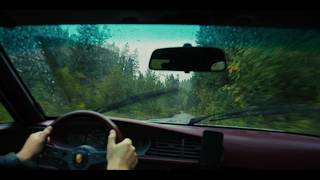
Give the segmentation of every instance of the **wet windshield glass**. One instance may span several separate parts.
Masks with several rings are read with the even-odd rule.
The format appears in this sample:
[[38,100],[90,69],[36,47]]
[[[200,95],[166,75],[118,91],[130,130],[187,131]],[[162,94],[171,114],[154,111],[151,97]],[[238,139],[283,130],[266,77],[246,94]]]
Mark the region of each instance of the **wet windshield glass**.
[[[40,104],[47,116],[58,116],[69,111],[81,109],[99,110],[104,109],[103,113],[109,116],[130,118],[155,122],[178,123],[187,124],[192,117],[241,110],[251,107],[288,105],[303,104],[310,107],[319,107],[320,97],[320,85],[317,80],[320,76],[320,31],[315,29],[303,29],[217,26],[179,25],[67,25],[45,26],[21,26],[10,29],[0,28],[0,41],[10,59],[37,102]],[[226,53],[228,68],[225,72],[190,73],[167,71],[155,71],[147,68],[152,51],[158,48],[175,47],[180,47],[189,42],[192,46],[215,47],[223,49]],[[199,123],[209,125],[215,125],[271,129],[292,132],[320,135],[319,112],[300,111],[283,114],[276,114],[230,118],[222,121],[213,121],[209,118]],[[176,87],[179,91],[170,91]]]

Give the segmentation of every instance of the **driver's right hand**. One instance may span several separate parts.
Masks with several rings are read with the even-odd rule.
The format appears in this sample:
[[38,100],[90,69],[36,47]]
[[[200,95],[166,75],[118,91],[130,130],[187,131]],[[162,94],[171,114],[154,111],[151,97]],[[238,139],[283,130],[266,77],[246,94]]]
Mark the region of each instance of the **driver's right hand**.
[[132,141],[128,138],[124,139],[121,143],[116,144],[116,132],[113,130],[111,130],[109,136],[108,135],[107,154],[107,162],[108,162],[107,166],[107,170],[130,170],[134,169],[137,164],[138,160],[137,155],[135,151],[135,147],[132,145]]

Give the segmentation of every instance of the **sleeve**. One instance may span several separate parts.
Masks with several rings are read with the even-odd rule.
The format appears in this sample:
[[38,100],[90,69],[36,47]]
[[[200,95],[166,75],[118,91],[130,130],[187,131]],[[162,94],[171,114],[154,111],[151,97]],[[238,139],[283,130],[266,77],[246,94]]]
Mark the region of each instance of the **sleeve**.
[[27,162],[22,162],[19,160],[14,152],[12,152],[5,155],[1,156],[0,157],[0,169],[27,169],[25,168],[35,169],[37,167],[35,162],[31,161]]

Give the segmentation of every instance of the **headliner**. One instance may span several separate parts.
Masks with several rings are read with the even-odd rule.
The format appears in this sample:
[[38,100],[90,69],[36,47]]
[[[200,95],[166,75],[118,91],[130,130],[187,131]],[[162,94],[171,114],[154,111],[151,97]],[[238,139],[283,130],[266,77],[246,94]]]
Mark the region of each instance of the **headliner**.
[[34,25],[53,24],[182,24],[221,25],[260,26],[283,27],[320,27],[320,11],[283,11],[277,10],[269,11],[265,10],[261,11],[253,10],[254,11],[228,10],[2,10],[0,13],[0,26]]

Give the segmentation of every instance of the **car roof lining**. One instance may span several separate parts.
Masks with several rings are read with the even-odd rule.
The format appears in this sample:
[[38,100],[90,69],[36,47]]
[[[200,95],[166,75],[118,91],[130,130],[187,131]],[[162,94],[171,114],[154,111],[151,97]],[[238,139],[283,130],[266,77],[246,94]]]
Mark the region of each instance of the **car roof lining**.
[[226,25],[247,26],[292,27],[320,27],[319,15],[319,11],[289,11],[271,10],[273,11],[264,10],[260,11],[256,10],[252,11],[234,10],[10,10],[12,11],[7,10],[3,11],[0,11],[0,26],[12,27],[22,25],[38,25],[61,24],[188,24],[211,25]]

